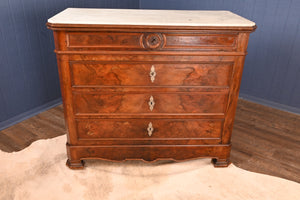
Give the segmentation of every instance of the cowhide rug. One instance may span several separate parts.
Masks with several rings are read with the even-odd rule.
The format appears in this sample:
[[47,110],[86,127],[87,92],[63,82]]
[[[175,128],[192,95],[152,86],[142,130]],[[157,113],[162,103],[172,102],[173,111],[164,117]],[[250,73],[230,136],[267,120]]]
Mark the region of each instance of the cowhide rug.
[[48,200],[48,199],[55,200],[81,200],[88,199],[103,200],[107,199],[112,200],[200,200],[228,200],[226,199],[246,200],[250,199],[257,200],[295,200],[300,199],[300,184],[280,178],[270,176],[251,172],[238,168],[232,164],[227,168],[214,168],[209,159],[201,159],[179,163],[162,161],[150,164],[144,163],[141,161],[128,161],[120,163],[116,163],[105,161],[87,161],[85,170],[71,170],[65,166],[66,158],[65,141],[66,141],[65,135],[53,139],[41,140],[35,142],[27,148],[19,152],[7,153],[0,151],[0,200],[33,200],[37,199]]

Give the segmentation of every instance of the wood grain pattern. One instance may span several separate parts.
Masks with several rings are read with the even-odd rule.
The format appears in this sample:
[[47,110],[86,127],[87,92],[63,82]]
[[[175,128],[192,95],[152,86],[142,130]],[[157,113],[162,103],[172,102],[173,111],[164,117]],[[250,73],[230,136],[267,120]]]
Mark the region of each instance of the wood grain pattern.
[[[171,146],[167,145],[159,145],[155,146],[143,145],[131,145],[109,146],[99,146],[95,145],[91,146],[71,146],[67,145],[67,149],[69,153],[72,157],[72,162],[76,163],[81,162],[82,158],[87,159],[103,158],[105,160],[120,161],[124,161],[127,159],[135,159],[142,160],[150,162],[161,159],[172,160],[176,160],[176,161],[207,157],[214,157],[217,155],[221,158],[228,158],[230,151],[230,145],[195,145],[191,146],[175,145]],[[71,165],[70,168],[75,167]],[[135,152],[141,152],[138,154]]]
[[[123,33],[134,34],[138,33],[146,35],[151,34],[162,35],[162,39],[159,40],[160,44],[157,49],[156,46],[142,45],[149,42],[143,40],[149,40],[152,38],[142,37],[142,41],[140,41],[141,48],[131,48],[130,46],[126,47],[126,43],[119,49],[107,47],[105,45],[105,41],[102,40],[104,47],[100,45],[92,47],[85,44],[89,40],[85,38],[81,41],[76,41],[79,43],[83,43],[83,46],[77,49],[68,47],[68,32],[62,40],[65,41],[61,44],[71,52],[74,51],[80,51],[80,54],[91,51],[115,50],[128,51],[126,50],[134,51],[151,52],[154,50],[161,52],[168,52],[173,53],[179,51],[176,53],[186,53],[196,51],[195,53],[209,50],[209,52],[217,52],[223,51],[220,56],[228,51],[228,53],[233,53],[237,51],[236,47],[238,43],[237,39],[239,32],[250,33],[256,29],[256,26],[252,27],[224,27],[220,26],[216,27],[209,27],[201,26],[197,27],[173,26],[151,26],[139,25],[135,26],[125,25],[96,25],[88,24],[90,25],[78,24],[55,24],[47,23],[47,27],[55,31],[59,32],[67,30],[75,33],[88,35],[89,33],[93,33],[93,35],[102,34],[105,32],[109,33]],[[175,43],[174,48],[170,44],[168,49],[163,47],[166,45],[168,35],[172,35],[172,39]],[[175,44],[183,41],[180,37],[186,37],[183,45]],[[56,47],[56,53],[66,53],[68,52],[60,52],[61,49]],[[114,37],[108,38],[114,44]],[[127,39],[121,38],[121,42]]]
[[151,49],[162,50],[203,50],[232,51],[236,51],[236,46],[237,34],[228,34],[224,35],[218,34],[193,34],[163,33],[161,34],[155,33],[125,32],[98,32],[71,32],[66,35],[67,48],[71,50],[96,49],[116,49],[120,50],[124,49],[135,50],[147,50]]
[[300,150],[300,130],[299,126],[300,122],[300,115],[293,114],[257,104],[244,100],[240,100],[236,113],[236,117],[232,137],[232,141],[233,147],[231,157],[232,162],[238,166],[248,170],[277,176],[298,182],[300,183]]
[[[298,128],[300,123],[300,116],[271,108],[240,99],[238,103],[233,131],[232,143],[231,160],[236,166],[252,171],[280,177],[295,181],[300,183],[300,154],[298,153],[300,148],[300,129]],[[40,139],[52,138],[67,133],[64,127],[63,106],[58,106],[4,130],[0,131],[0,150],[7,152],[19,151],[25,148],[33,142]],[[193,144],[200,144],[200,141],[207,142],[202,144],[211,144],[209,140],[198,140],[198,143],[191,143],[187,140],[181,140],[180,143]],[[105,140],[106,144],[116,145],[114,141]],[[104,143],[93,141],[90,142],[84,141],[89,144],[102,144]],[[145,142],[137,141],[141,144],[148,144]],[[131,144],[124,141],[124,145]],[[153,144],[156,144],[154,139]],[[169,143],[162,143],[166,145]]]
[[[229,155],[231,147],[230,140],[244,59],[246,52],[249,33],[256,27],[231,27],[227,30],[221,27],[210,28],[202,27],[191,29],[184,27],[157,27],[147,26],[131,27],[120,25],[109,26],[79,25],[68,25],[64,26],[48,23],[48,27],[54,30],[58,60],[59,64],[64,105],[66,110],[65,114],[69,130],[67,152],[69,157],[67,164],[71,169],[82,168],[83,159],[94,158],[116,160],[137,158],[148,160],[165,159],[164,155],[177,160],[189,159],[193,157],[209,156],[213,158],[214,167],[226,167],[230,164]],[[150,142],[144,141],[145,148],[137,148],[140,144],[136,142],[127,148],[121,145],[131,145],[128,141],[101,143],[91,143],[87,137],[93,138],[93,134],[100,136],[104,134],[126,135],[132,139],[140,137],[141,129],[147,130],[144,124],[149,119],[155,123],[155,130],[163,130],[160,135],[166,138],[167,144],[166,148],[159,148],[160,141]],[[200,135],[205,135],[207,129],[193,124],[192,129],[182,129],[182,123],[172,123],[172,127],[162,121],[158,123],[158,119],[166,119],[170,117],[169,122],[173,120],[194,120],[218,118],[225,121],[221,128],[217,125],[215,132],[221,132],[221,142],[219,137],[214,141],[203,138],[203,141],[195,140],[187,134],[198,131]],[[76,121],[83,119],[100,122],[92,125],[94,131],[86,131],[89,127],[77,127]],[[173,134],[185,135],[184,148],[176,147],[181,141],[172,142],[171,134],[165,130],[173,130]],[[157,82],[149,77],[152,65],[157,65],[157,73],[155,70],[155,78],[161,75]],[[141,34],[140,44],[143,48],[139,49],[131,46],[137,39],[137,34]],[[121,156],[117,148],[112,148],[113,144],[124,149]],[[193,154],[193,145],[204,145],[195,149],[199,153]],[[71,48],[66,38],[70,38],[71,44],[81,48]],[[179,157],[177,149],[185,149]],[[79,37],[70,37],[70,31]],[[189,67],[184,67],[184,61],[188,62]],[[104,61],[111,61],[108,65],[103,64]],[[94,148],[95,154],[88,154]],[[147,150],[156,152],[142,153]],[[130,154],[136,148],[135,155]],[[129,130],[124,132],[123,126]],[[128,32],[128,36],[121,35]],[[133,65],[143,63],[142,66]],[[132,119],[143,118],[138,121]],[[185,124],[188,128],[191,124]],[[135,39],[130,38],[133,34]],[[92,33],[88,29],[93,29]]]
[[196,49],[215,50],[219,50],[223,51],[225,50],[230,51],[234,51],[236,46],[237,34],[229,34],[225,35],[217,34],[192,34],[194,35],[188,34],[165,34],[164,37],[166,37],[166,44],[163,48],[172,49],[191,49],[198,50]]
[[124,62],[137,62],[148,63],[152,64],[154,62],[180,64],[180,62],[188,63],[216,63],[229,62],[234,63],[236,56],[245,55],[245,53],[241,52],[221,52],[226,55],[220,55],[220,51],[216,56],[211,52],[198,52],[195,54],[184,54],[187,52],[183,52],[177,53],[173,51],[171,55],[167,52],[162,52],[164,53],[154,51],[150,51],[146,53],[142,53],[138,51],[130,51],[130,55],[125,51],[83,51],[79,54],[73,51],[69,51],[63,50],[65,51],[55,51],[60,55],[69,55],[68,60],[69,59],[71,63],[75,61],[85,61],[85,63],[89,63],[92,61],[101,61],[99,62],[108,61],[112,61],[117,63]]
[[[167,119],[153,119],[120,119],[110,120],[105,119],[97,120],[77,120],[77,124],[78,134],[79,139],[90,139],[105,140],[113,138],[118,139],[127,138],[132,140],[139,139],[143,139],[150,140],[160,138],[169,139],[188,138],[220,138],[223,120],[195,120],[177,119],[173,120]],[[148,135],[147,129],[150,122],[152,123],[153,127],[153,131],[151,136]]]
[[9,152],[19,151],[25,148],[35,141],[41,139],[47,139],[56,137],[62,135],[66,134],[66,131],[63,111],[63,107],[61,105],[56,107],[49,110],[43,112],[22,122],[8,128],[0,131],[0,148],[2,151]]
[[140,33],[111,33],[95,32],[81,33],[71,32],[66,35],[67,39],[67,44],[68,48],[94,48],[92,47],[99,48],[120,48],[118,49],[127,48],[141,48],[140,42],[141,43],[142,34]]
[[[122,63],[118,64],[115,62],[110,63],[92,62],[71,62],[70,65],[72,77],[72,85],[77,86],[114,86],[118,85],[123,86],[178,86],[229,86],[230,82],[230,76],[232,69],[232,63],[222,63],[212,64],[208,63],[202,64],[197,64],[183,63],[179,64],[175,63],[171,64],[166,64],[154,63],[150,64],[140,63],[134,63],[126,64]],[[150,74],[152,65],[155,73],[153,83],[151,80]]]
[[[74,110],[74,114],[100,113],[148,113],[224,113],[226,107],[227,97],[226,93],[217,94],[213,94],[176,93],[148,93],[146,90],[145,92],[136,94],[132,93],[128,93],[124,94],[120,93],[112,94],[91,94],[75,93],[73,94]],[[149,102],[152,95],[155,103],[151,112]]]

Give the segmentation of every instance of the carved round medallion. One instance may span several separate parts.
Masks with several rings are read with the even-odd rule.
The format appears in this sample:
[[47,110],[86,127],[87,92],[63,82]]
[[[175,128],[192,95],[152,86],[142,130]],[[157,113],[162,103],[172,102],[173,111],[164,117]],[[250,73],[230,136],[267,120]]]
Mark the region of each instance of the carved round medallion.
[[143,41],[144,47],[147,48],[154,49],[158,48],[162,46],[164,42],[162,35],[158,33],[146,33],[148,34],[144,34]]

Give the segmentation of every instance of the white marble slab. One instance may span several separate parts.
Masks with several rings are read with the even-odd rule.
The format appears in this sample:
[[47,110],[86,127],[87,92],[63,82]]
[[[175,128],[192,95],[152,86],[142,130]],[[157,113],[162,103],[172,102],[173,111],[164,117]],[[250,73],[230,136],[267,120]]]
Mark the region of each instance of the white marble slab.
[[236,26],[251,27],[255,25],[255,23],[242,17],[235,14],[229,11],[204,11],[170,10],[155,10],[133,9],[100,9],[78,8],[69,8],[48,19],[48,22],[54,24],[90,24],[101,25],[99,24],[108,25],[148,25],[179,26]]

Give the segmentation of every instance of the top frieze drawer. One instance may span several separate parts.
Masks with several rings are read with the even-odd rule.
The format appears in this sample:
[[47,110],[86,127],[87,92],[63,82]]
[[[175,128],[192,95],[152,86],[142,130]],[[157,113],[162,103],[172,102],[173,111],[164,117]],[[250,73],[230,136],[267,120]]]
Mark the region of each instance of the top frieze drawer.
[[220,34],[212,33],[151,33],[129,32],[66,32],[66,49],[71,50],[120,50],[153,51],[236,51],[238,34],[232,33],[224,33]]

